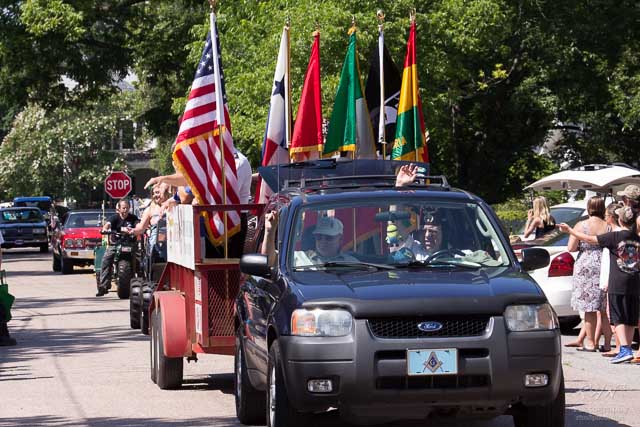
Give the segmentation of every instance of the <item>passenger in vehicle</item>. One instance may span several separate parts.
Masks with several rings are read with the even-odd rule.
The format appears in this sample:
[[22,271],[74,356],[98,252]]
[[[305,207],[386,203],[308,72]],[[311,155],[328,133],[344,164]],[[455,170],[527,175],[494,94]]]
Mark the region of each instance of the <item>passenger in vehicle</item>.
[[151,228],[151,234],[149,238],[149,245],[152,246],[155,242],[157,225],[164,214],[162,207],[162,204],[170,197],[168,185],[164,184],[155,184],[152,190],[152,201],[149,207],[144,212],[140,221],[133,230],[134,234],[139,235],[143,234],[147,229]]
[[527,238],[534,233],[536,239],[555,229],[556,225],[555,219],[553,217],[550,213],[546,199],[544,196],[537,196],[533,202],[533,209],[528,210],[528,218],[525,227],[524,238]]

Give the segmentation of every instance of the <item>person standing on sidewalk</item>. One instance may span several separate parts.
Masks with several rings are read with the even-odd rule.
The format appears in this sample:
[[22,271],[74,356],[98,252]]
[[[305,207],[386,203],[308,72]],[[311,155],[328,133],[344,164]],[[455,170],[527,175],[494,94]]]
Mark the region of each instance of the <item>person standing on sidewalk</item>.
[[632,208],[627,205],[616,210],[622,230],[605,233],[597,236],[589,235],[573,229],[563,222],[559,227],[562,232],[568,233],[582,241],[608,248],[610,252],[610,265],[608,294],[611,322],[615,327],[617,337],[620,341],[618,355],[611,359],[611,363],[617,364],[633,359],[631,344],[634,330],[640,317],[640,274],[638,270],[640,258],[640,238],[633,230],[636,218]]
[[[10,336],[8,329],[7,322],[8,315],[3,304],[0,304],[0,346],[13,346],[17,344],[16,340]],[[4,242],[2,232],[0,229],[0,271],[2,271],[2,251],[1,246]]]

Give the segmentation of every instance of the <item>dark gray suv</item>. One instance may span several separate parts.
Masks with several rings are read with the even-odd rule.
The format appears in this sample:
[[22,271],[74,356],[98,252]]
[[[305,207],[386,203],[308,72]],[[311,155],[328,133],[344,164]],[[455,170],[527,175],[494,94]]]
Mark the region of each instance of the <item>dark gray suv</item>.
[[395,162],[356,161],[352,162],[321,161],[260,170],[264,180],[279,190],[265,212],[278,216],[271,227],[275,252],[260,255],[265,219],[260,218],[254,245],[256,253],[242,256],[240,268],[246,275],[236,302],[237,341],[235,360],[237,416],[244,425],[267,421],[267,426],[304,426],[314,414],[333,410],[352,423],[366,425],[398,420],[437,417],[489,418],[512,413],[516,426],[563,426],[565,404],[558,319],[538,285],[526,273],[527,269],[539,268],[550,261],[544,249],[525,249],[522,263],[516,259],[492,209],[478,197],[449,187],[443,177],[421,177],[410,187],[394,187]]

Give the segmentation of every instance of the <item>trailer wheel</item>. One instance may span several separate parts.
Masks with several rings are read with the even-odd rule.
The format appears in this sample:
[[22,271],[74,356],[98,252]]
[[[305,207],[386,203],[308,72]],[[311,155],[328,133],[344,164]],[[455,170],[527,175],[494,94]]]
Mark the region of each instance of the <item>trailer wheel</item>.
[[240,338],[236,336],[236,349],[234,362],[235,370],[234,368],[235,377],[234,386],[235,404],[237,417],[242,424],[249,425],[264,425],[266,401],[264,392],[259,391],[251,385],[247,372],[246,362],[244,356],[244,351],[242,347]]
[[118,285],[117,292],[119,299],[125,299],[129,298],[130,292],[130,285],[132,274],[132,270],[130,261],[125,260],[119,260],[117,267]]
[[134,278],[131,282],[130,307],[130,325],[132,329],[140,329],[141,296],[141,287],[142,283],[140,279]]
[[157,315],[157,310],[154,310],[151,316],[152,320],[151,339],[149,340],[150,344],[150,377],[153,383],[157,383],[157,369],[158,361],[157,363],[158,346],[159,342],[157,337],[158,331],[158,322],[154,320]]
[[153,288],[152,288],[144,284],[140,297],[140,302],[141,306],[140,313],[140,326],[141,332],[145,335],[149,335],[149,308],[153,294]]
[[156,378],[156,382],[159,387],[164,390],[177,388],[181,386],[183,378],[183,357],[172,358],[164,356],[164,346],[162,330],[162,314],[157,308],[154,312],[152,328],[153,332],[152,341],[156,342],[154,348],[155,356],[154,360],[155,364]]
[[294,427],[307,425],[310,420],[309,415],[298,412],[291,404],[289,400],[283,375],[282,359],[277,340],[273,342],[270,349],[268,363],[267,394],[267,406],[266,410],[268,427]]

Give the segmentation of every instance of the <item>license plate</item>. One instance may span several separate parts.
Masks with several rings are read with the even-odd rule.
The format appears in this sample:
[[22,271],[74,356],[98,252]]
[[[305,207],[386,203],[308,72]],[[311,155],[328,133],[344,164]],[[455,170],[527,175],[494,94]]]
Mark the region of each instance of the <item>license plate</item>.
[[132,248],[130,247],[123,246],[122,248],[121,246],[121,251],[127,253],[132,251]]
[[458,374],[458,366],[457,349],[424,349],[420,350],[407,350],[407,372],[409,376],[453,375]]
[[70,256],[77,256],[80,254],[77,252],[70,252]]

